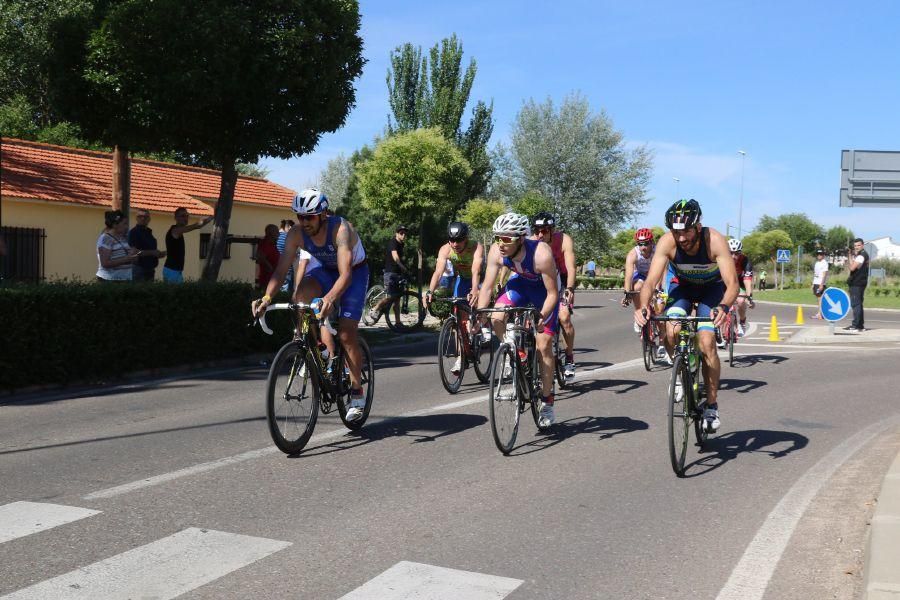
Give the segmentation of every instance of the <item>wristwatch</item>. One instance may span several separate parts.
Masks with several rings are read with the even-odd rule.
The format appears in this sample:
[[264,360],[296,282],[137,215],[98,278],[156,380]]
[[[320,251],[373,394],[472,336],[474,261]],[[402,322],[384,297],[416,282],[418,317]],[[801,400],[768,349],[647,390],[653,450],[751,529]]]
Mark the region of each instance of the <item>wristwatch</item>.
[[730,309],[730,307],[724,304],[718,304],[719,308],[723,311],[727,313]]

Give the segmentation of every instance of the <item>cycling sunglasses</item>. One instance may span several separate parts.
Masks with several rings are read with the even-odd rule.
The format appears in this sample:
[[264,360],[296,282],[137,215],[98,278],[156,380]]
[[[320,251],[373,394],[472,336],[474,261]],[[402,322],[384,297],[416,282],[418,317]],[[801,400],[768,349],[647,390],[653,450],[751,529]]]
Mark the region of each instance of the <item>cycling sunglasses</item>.
[[517,236],[494,235],[494,242],[506,245],[509,245],[515,242],[519,238]]
[[639,242],[638,241],[637,246],[641,247],[645,247],[650,245],[650,242]]
[[543,227],[538,227],[534,230],[539,234],[550,233],[554,230],[552,226],[541,226]]
[[309,214],[297,215],[299,220],[302,221],[312,221],[316,219],[321,213],[318,213],[314,214]]

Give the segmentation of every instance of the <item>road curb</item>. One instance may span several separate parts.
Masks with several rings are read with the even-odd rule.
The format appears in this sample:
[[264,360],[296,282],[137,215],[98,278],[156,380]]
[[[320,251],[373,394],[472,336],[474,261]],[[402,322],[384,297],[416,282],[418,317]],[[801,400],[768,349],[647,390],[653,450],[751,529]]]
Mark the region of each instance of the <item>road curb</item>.
[[[810,308],[817,309],[819,305],[800,303],[801,304],[790,302],[780,302],[765,300],[760,300],[754,297],[754,304],[766,304],[782,306],[801,306],[805,308]],[[864,306],[865,312],[874,311],[900,313],[900,309],[869,307]]]
[[865,600],[896,600],[900,595],[900,454],[899,452],[883,480],[871,526],[867,547],[864,571]]

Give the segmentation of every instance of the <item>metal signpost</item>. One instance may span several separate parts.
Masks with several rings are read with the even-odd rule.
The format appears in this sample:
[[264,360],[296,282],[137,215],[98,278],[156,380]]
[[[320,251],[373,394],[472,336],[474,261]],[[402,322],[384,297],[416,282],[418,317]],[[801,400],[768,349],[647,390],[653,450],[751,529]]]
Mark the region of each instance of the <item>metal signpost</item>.
[[776,262],[781,265],[781,276],[780,289],[784,290],[783,289],[784,277],[784,265],[791,262],[791,249],[778,249],[776,256]]
[[824,319],[829,321],[829,328],[830,334],[834,335],[835,331],[835,323],[846,317],[850,310],[850,299],[847,292],[839,288],[830,287],[825,290],[822,296],[821,303],[821,313]]

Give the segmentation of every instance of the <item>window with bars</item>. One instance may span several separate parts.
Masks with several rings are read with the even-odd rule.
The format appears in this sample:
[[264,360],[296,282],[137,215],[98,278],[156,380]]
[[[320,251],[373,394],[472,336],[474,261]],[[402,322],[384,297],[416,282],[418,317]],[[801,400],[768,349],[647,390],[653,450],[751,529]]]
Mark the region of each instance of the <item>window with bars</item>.
[[0,279],[4,279],[36,283],[44,280],[45,241],[46,237],[45,230],[41,228],[11,227],[4,226],[0,228],[6,252],[0,258]]

